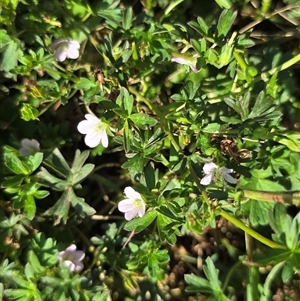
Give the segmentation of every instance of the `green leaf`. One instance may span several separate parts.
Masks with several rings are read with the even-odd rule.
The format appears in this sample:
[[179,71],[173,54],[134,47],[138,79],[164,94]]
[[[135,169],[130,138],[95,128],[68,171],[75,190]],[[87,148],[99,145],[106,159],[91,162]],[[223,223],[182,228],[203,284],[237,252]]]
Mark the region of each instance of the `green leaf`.
[[25,121],[36,120],[37,120],[39,115],[39,111],[31,105],[27,103],[23,103],[22,106],[22,108],[20,110],[21,118],[25,120]]
[[77,197],[72,188],[68,187],[63,193],[60,198],[53,207],[52,207],[45,212],[44,215],[49,216],[54,216],[55,218],[55,224],[58,224],[62,220],[64,224],[66,223],[70,206],[71,204],[77,212],[82,215],[92,215],[96,213],[96,211],[86,203],[85,202],[83,198]]
[[186,274],[185,273],[184,278],[188,285],[186,288],[186,291],[189,292],[195,292],[212,293],[212,290],[211,285],[209,281],[201,277],[197,276],[193,274]]
[[47,197],[47,196],[51,193],[45,190],[38,190],[34,192],[33,195],[35,199],[42,199]]
[[218,37],[225,37],[230,29],[237,15],[237,12],[233,12],[229,10],[224,10],[221,14],[218,21],[217,28]]
[[207,25],[204,20],[200,17],[198,17],[197,20],[197,22],[193,21],[191,21],[187,24],[194,29],[203,36],[207,36],[208,34],[208,29],[209,29]]
[[129,30],[131,28],[132,24],[132,20],[133,12],[132,7],[131,7],[124,9],[123,20],[123,27],[125,30]]
[[211,287],[213,291],[218,291],[222,292],[222,290],[219,283],[218,274],[218,270],[216,269],[211,257],[207,257],[207,258],[205,261],[206,264],[203,266],[203,270],[206,276],[211,284]]
[[92,215],[96,213],[95,209],[88,205],[83,198],[77,197],[74,192],[73,189],[69,189],[69,196],[72,205],[79,214],[84,215]]
[[109,300],[109,293],[108,291],[104,291],[104,292],[101,293],[101,292],[96,293],[91,300],[92,301],[105,301]]
[[230,9],[232,5],[231,1],[229,0],[215,0],[215,1],[221,8]]
[[274,101],[271,97],[267,96],[265,98],[265,94],[264,91],[261,91],[258,95],[255,103],[248,117],[249,118],[261,117],[262,115],[266,114],[266,111],[271,107],[273,107],[272,110],[276,107],[274,105]]
[[39,152],[33,155],[29,156],[28,161],[29,162],[31,163],[31,173],[37,169],[39,167],[43,160],[43,153]]
[[28,194],[25,201],[24,208],[24,213],[27,217],[28,219],[32,220],[35,216],[36,211],[36,207],[35,200],[32,194]]
[[62,191],[66,189],[70,184],[69,182],[56,177],[49,173],[45,168],[41,167],[41,171],[37,174],[38,179],[38,183],[42,185],[43,186],[50,187],[55,190],[60,191]]
[[292,278],[294,274],[294,270],[292,265],[290,261],[287,261],[284,266],[282,270],[282,274],[281,275],[283,283],[288,283]]
[[60,151],[56,148],[44,161],[45,165],[51,169],[61,177],[66,179],[72,172],[68,164],[62,155]]
[[55,225],[59,224],[61,220],[62,220],[64,224],[66,223],[70,206],[71,202],[69,189],[65,190],[59,199],[55,204],[54,206],[50,208],[46,211],[44,213],[45,216],[53,216],[55,219],[54,225],[55,223]]
[[82,77],[81,77],[79,82],[75,85],[75,88],[79,90],[87,91],[93,88],[97,85],[98,85],[98,84],[86,78]]
[[149,190],[150,191],[155,188],[157,182],[157,178],[155,172],[155,170],[153,162],[149,162],[144,169],[144,173],[145,183],[147,187]]
[[83,166],[80,171],[73,176],[72,184],[73,186],[79,183],[89,175],[93,170],[95,166],[94,164],[87,164]]
[[[15,40],[11,39],[8,43],[6,43],[4,52],[2,54],[2,58],[0,68],[1,71],[5,71],[8,72],[16,67],[18,63],[17,58],[18,60],[18,51],[19,43]],[[0,33],[1,38],[2,40],[2,33]]]
[[233,46],[228,46],[230,45],[226,44],[222,47],[221,52],[219,58],[219,64],[218,68],[221,68],[229,64],[233,57],[232,54],[233,50]]
[[149,126],[153,126],[158,122],[155,119],[145,114],[141,113],[135,113],[131,115],[128,118],[138,127],[145,129]]
[[286,134],[282,135],[276,135],[272,136],[272,140],[284,145],[285,145],[291,150],[299,153],[300,151],[300,134],[295,132],[287,132]]
[[16,154],[12,154],[4,154],[4,160],[5,164],[10,170],[16,174],[21,175],[27,175],[31,173],[31,168],[27,163],[22,160],[22,161],[18,158]]
[[135,231],[135,233],[138,233],[142,231],[146,228],[153,222],[157,215],[157,212],[154,210],[150,210],[152,211],[147,211],[143,217],[134,219],[130,221],[125,225],[124,229],[128,231]]

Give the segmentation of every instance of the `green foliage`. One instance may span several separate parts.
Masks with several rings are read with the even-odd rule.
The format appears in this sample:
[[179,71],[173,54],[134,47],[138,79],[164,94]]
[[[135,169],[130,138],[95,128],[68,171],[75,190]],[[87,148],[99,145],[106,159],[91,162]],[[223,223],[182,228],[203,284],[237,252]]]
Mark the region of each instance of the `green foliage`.
[[[300,60],[296,27],[299,23],[298,4],[295,0],[254,2],[241,0],[189,1],[148,0],[142,1],[114,0],[86,1],[3,0],[0,9],[0,140],[1,144],[0,241],[0,296],[6,300],[168,300],[271,300],[277,289],[294,290],[292,285],[300,274],[299,217],[300,192],[299,71],[295,66]],[[37,139],[40,147],[26,157],[20,148],[24,138]],[[123,196],[124,187],[134,187],[136,194]],[[124,222],[122,212],[127,210],[136,216]],[[91,151],[87,150],[91,141],[97,144]],[[285,300],[293,300],[292,296],[284,296]]]

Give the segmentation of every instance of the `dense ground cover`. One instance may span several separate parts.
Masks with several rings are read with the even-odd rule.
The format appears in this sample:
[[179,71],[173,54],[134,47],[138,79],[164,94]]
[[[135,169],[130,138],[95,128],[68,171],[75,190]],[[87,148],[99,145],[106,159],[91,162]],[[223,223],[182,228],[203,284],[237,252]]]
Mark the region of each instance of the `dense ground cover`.
[[300,218],[298,207],[300,203],[300,7],[297,0],[271,1],[221,0],[209,1],[171,0],[89,0],[46,1],[38,0],[3,0],[0,5],[0,127],[1,131],[0,290],[1,300],[224,300],[300,300],[300,246],[299,242]]

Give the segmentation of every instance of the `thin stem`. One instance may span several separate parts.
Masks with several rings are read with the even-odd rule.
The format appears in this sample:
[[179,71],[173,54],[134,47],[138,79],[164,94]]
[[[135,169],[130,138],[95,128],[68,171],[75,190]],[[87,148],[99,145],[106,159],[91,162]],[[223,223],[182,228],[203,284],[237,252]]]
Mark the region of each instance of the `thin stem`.
[[231,268],[227,274],[222,287],[222,291],[224,292],[228,285],[232,275],[233,275],[233,273],[242,263],[241,261],[237,261]]
[[[259,274],[258,267],[249,265],[251,266],[248,266],[248,282],[246,288],[247,300],[252,301],[256,301],[258,298],[258,278]],[[254,247],[254,241],[252,237],[246,232],[245,231],[245,236],[246,248],[247,256],[249,261],[252,262]],[[249,218],[248,220],[248,224],[250,225]]]
[[272,241],[263,236],[247,226],[242,222],[236,218],[232,216],[228,213],[226,211],[220,210],[220,215],[222,216],[236,226],[257,240],[271,248],[278,249],[286,249],[286,247],[282,245]]
[[280,14],[285,11],[295,8],[299,6],[299,4],[294,4],[290,5],[287,5],[287,6],[280,9],[276,10],[272,13],[266,16],[262,19],[258,20],[256,20],[250,23],[240,30],[239,33],[241,34],[247,31],[258,24],[267,19],[268,19],[277,14]]
[[300,191],[282,192],[273,192],[265,191],[247,190],[243,190],[243,196],[246,198],[253,199],[261,201],[273,202],[291,204],[298,206],[300,203]]
[[267,75],[272,75],[277,72],[279,72],[288,68],[294,65],[300,61],[300,53],[294,57],[281,65],[281,66],[276,67],[266,72],[262,73],[262,78]]

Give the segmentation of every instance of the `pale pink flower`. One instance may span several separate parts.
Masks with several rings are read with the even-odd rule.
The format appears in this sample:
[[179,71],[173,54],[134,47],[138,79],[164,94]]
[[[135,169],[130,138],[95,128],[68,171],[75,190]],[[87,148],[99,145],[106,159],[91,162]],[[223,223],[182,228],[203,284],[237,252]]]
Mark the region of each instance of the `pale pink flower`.
[[51,47],[55,52],[54,56],[57,61],[62,62],[67,58],[73,59],[77,59],[79,57],[79,53],[80,45],[78,41],[64,38],[60,38],[62,39],[59,39],[53,43],[52,43]]
[[138,215],[140,217],[141,217],[145,214],[146,206],[146,205],[141,195],[137,192],[131,187],[126,187],[124,190],[125,196],[128,197],[120,202],[119,201],[118,207],[119,211],[125,213],[125,219],[129,221],[131,220]]
[[215,163],[211,162],[204,164],[203,169],[205,176],[201,179],[200,184],[205,186],[209,185],[215,176],[216,174],[221,176],[228,182],[232,184],[236,184],[237,183],[237,179],[234,178],[229,174],[233,172],[233,169],[229,169],[224,167],[219,168]]
[[98,118],[95,116],[90,114],[86,114],[85,116],[86,120],[81,121],[78,125],[78,130],[81,134],[85,134],[85,142],[88,147],[93,148],[97,146],[101,143],[105,148],[108,147],[108,138],[107,131],[109,130],[109,126],[107,123],[103,122]]
[[81,271],[84,267],[84,266],[81,261],[84,259],[85,255],[85,253],[81,250],[76,250],[77,248],[75,244],[72,244],[64,251],[59,252],[58,257],[59,261],[71,271],[77,271],[77,272]]
[[20,151],[22,155],[27,156],[33,155],[39,151],[40,149],[40,145],[38,141],[34,139],[30,139],[24,138],[26,139],[22,139],[21,142],[22,147],[21,148],[19,151]]

